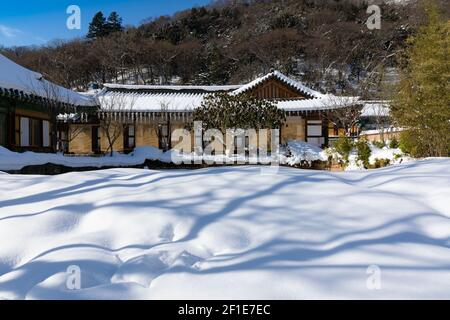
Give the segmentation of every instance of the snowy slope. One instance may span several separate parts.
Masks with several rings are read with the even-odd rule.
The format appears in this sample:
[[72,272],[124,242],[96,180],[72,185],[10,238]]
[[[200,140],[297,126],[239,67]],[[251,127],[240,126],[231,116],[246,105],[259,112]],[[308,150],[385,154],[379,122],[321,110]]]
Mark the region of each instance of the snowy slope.
[[[215,168],[193,171],[178,170],[164,171],[121,169],[48,176],[0,175],[0,297],[7,299],[82,298],[192,299],[201,298],[289,299],[294,298],[389,298],[450,298],[450,159],[435,158],[372,171],[335,173],[284,168],[272,172],[256,167]],[[71,264],[81,268],[81,290],[68,290],[66,270]],[[381,290],[369,290],[366,285],[369,265],[377,265],[381,271]]]

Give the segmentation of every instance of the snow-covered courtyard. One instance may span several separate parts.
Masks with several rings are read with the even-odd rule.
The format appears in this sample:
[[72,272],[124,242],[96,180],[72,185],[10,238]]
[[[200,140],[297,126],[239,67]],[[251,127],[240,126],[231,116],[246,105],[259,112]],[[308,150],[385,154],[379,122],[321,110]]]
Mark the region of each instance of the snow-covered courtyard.
[[[50,176],[0,175],[0,298],[5,299],[131,299],[303,299],[332,298],[381,299],[412,298],[450,298],[450,159],[432,158],[375,170],[335,173],[324,171],[302,170],[283,167],[278,170],[258,166],[159,171],[132,169],[117,169]],[[81,289],[72,290],[68,283],[72,271],[80,269]]]

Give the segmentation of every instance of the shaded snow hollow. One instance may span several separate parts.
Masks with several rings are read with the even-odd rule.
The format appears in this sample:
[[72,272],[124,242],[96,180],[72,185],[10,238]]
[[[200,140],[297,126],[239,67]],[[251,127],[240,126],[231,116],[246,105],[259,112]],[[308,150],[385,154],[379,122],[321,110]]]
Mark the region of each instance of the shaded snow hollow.
[[[194,171],[181,170],[161,171],[130,169],[116,169],[49,176],[0,175],[0,297],[6,299],[128,299],[281,299],[354,298],[358,299],[401,298],[450,298],[450,201],[450,159],[435,158],[364,172],[344,172],[340,173],[282,168],[277,172],[265,171],[256,166],[211,168]],[[68,290],[66,268],[76,264],[81,270],[81,290]],[[377,265],[381,271],[381,290],[369,290],[366,285],[369,265]]]

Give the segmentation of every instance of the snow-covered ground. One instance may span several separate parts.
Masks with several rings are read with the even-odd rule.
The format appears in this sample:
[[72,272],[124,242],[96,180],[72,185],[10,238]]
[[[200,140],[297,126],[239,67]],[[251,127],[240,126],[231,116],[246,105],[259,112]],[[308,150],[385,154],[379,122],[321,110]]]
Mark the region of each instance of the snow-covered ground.
[[[133,169],[117,169],[50,176],[31,176],[0,174],[0,298],[8,299],[83,298],[191,299],[202,298],[262,299],[327,298],[386,299],[403,298],[450,298],[450,159],[435,158],[407,163],[377,170],[335,173],[287,168],[271,171],[256,166],[211,168],[193,171],[183,170],[156,171]],[[81,290],[69,290],[67,269],[74,265],[81,269]],[[380,281],[380,290],[367,285],[375,275]],[[371,274],[378,267],[381,273]]]
[[98,168],[107,167],[127,167],[141,165],[147,160],[156,160],[167,163],[192,163],[199,161],[222,163],[242,163],[253,164],[264,163],[266,164],[274,162],[281,164],[288,164],[294,166],[302,161],[310,162],[317,160],[327,161],[327,158],[322,149],[302,141],[288,141],[288,147],[290,151],[290,156],[286,158],[286,148],[281,148],[273,159],[269,153],[265,156],[225,155],[202,155],[198,156],[193,153],[181,153],[175,150],[170,150],[166,152],[150,146],[142,147],[137,147],[131,154],[123,154],[115,152],[112,157],[108,154],[96,157],[90,156],[67,156],[61,153],[44,153],[26,152],[22,153],[14,152],[0,146],[0,169],[5,171],[18,170],[31,165],[43,165],[49,163],[75,168],[80,167],[94,167]]
[[99,168],[104,167],[134,166],[143,164],[146,159],[153,160],[159,160],[167,162],[170,162],[170,155],[164,155],[162,151],[152,147],[142,147],[137,149],[134,153],[127,155],[126,154],[114,153],[113,156],[105,155],[100,157],[86,156],[66,156],[61,153],[39,153],[31,152],[17,153],[0,146],[0,170],[8,171],[11,170],[19,170],[26,166],[35,165],[43,165],[49,163],[71,167],[95,167]]
[[[192,153],[181,153],[175,150],[163,151],[151,146],[138,147],[130,154],[113,153],[113,157],[108,154],[101,156],[67,156],[61,153],[39,153],[31,152],[17,153],[0,146],[0,170],[7,171],[18,170],[31,165],[43,165],[48,163],[75,168],[86,167],[102,168],[107,167],[129,167],[141,165],[147,160],[157,160],[165,163],[188,164],[198,163],[203,161],[209,164],[215,163],[224,164],[256,164],[260,163],[265,164],[275,163],[293,166],[306,162],[310,164],[314,161],[327,161],[330,154],[336,161],[342,158],[333,148],[324,150],[312,144],[303,141],[289,140],[286,146],[281,146],[273,158],[268,154],[264,156],[234,155],[196,155]],[[374,144],[368,143],[371,149],[370,164],[374,164],[377,159],[388,159],[392,165],[412,160],[399,149],[377,148]],[[345,170],[364,170],[363,163],[357,160],[357,152],[355,148],[349,158],[349,164]]]

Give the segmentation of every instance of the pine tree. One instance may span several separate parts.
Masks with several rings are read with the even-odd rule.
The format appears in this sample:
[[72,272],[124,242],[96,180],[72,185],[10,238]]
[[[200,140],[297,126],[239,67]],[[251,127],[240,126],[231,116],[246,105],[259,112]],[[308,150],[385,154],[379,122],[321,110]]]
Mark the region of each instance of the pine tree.
[[105,18],[102,12],[101,11],[96,13],[91,22],[89,26],[89,32],[88,30],[87,38],[94,39],[102,37],[107,35],[108,33],[108,26]]
[[280,128],[285,121],[285,115],[284,111],[278,108],[272,101],[264,100],[243,94],[239,95],[232,95],[225,93],[219,93],[206,96],[200,108],[195,109],[193,116],[194,121],[202,121],[205,129],[219,129],[224,135],[227,129],[271,129]]
[[108,32],[109,35],[111,33],[123,31],[122,20],[122,19],[118,14],[118,13],[114,11],[113,13],[112,11],[108,18],[106,23]]
[[448,156],[450,149],[450,65],[448,61],[450,54],[450,22],[440,18],[436,5],[428,4],[425,8],[427,15],[428,21],[413,38],[409,40],[410,45],[406,53],[406,66],[402,72],[401,79],[392,107],[391,114],[398,125],[407,129],[401,136],[400,146],[404,146],[414,156]]

